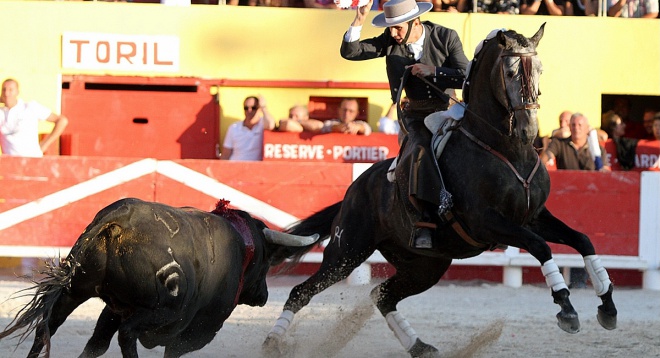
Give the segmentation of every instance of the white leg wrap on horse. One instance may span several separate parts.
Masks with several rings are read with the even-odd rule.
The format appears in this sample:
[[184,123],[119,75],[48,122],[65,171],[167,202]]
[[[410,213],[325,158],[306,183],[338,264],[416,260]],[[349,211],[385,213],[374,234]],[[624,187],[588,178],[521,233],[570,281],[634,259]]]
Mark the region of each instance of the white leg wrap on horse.
[[541,268],[546,280],[547,286],[551,288],[554,293],[564,288],[568,289],[564,279],[557,266],[553,259],[550,259],[543,264]]
[[608,274],[605,268],[604,268],[598,255],[584,256],[585,268],[589,275],[597,295],[600,296],[606,293],[609,289],[611,282]]
[[273,327],[269,332],[267,336],[276,335],[280,337],[284,336],[290,325],[293,320],[294,314],[291,310],[284,310],[278,319]]
[[393,311],[386,315],[386,321],[388,325],[402,345],[406,350],[406,352],[410,350],[418,338],[416,333],[409,323],[403,316],[402,314],[397,311]]

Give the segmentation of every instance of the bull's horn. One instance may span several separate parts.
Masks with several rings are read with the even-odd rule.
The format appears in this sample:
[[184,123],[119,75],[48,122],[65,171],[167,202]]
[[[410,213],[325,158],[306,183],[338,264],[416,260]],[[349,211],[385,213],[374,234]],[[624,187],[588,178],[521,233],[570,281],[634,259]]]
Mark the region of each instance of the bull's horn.
[[267,240],[272,243],[287,246],[305,246],[310,245],[314,243],[318,240],[320,234],[315,234],[308,236],[302,236],[289,234],[265,228],[263,231]]

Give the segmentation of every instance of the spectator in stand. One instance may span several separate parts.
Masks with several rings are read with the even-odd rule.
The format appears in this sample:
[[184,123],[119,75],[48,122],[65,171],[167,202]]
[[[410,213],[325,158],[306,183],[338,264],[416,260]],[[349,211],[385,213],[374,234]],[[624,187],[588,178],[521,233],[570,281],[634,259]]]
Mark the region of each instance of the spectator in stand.
[[[567,138],[553,138],[546,149],[541,155],[541,159],[544,164],[551,160],[556,162],[557,169],[578,170],[596,170],[596,166],[588,145],[588,137],[591,129],[587,118],[580,113],[575,113],[571,116],[570,123],[570,131],[571,135]],[[603,169],[600,171],[609,171],[609,164],[606,156],[603,156]],[[601,147],[601,153],[605,153],[604,148]]]
[[[520,0],[477,0],[477,13],[507,14],[520,14]],[[459,12],[466,12],[470,13],[473,12],[473,0],[458,0],[457,8]]]
[[[434,0],[430,1],[433,5],[433,7],[431,11],[436,12],[448,12],[457,13],[459,12],[458,8],[458,4],[460,0]],[[423,0],[418,0],[421,1]]]
[[372,130],[369,124],[365,121],[356,119],[360,110],[358,101],[354,98],[344,98],[340,103],[340,107],[338,113],[338,119],[324,121],[322,130],[322,133],[328,133],[332,132],[337,133],[354,134],[367,135],[371,134]]
[[[571,135],[567,138],[553,138],[546,149],[541,154],[541,160],[545,164],[552,160],[555,161],[558,170],[596,170],[596,164],[589,149],[588,138],[591,129],[586,117],[580,113],[576,113],[571,116],[570,123],[570,131]],[[570,273],[570,288],[586,288],[587,274],[585,270],[581,268],[571,268]],[[609,171],[609,164],[604,148],[600,146],[603,162],[603,167],[602,171]]]
[[232,123],[229,127],[225,137],[220,159],[224,160],[245,161],[259,161],[263,159],[263,134],[264,130],[274,130],[274,120],[267,108],[265,99],[261,96],[257,97],[253,96],[249,96],[244,100],[243,105],[245,116],[243,121]]
[[654,140],[653,123],[656,116],[656,110],[652,108],[647,108],[644,110],[643,117],[643,125],[645,132],[645,136],[640,139],[653,140]]
[[605,125],[605,128],[600,128],[606,131],[609,138],[612,139],[616,149],[616,155],[620,166],[625,170],[631,170],[635,165],[635,157],[636,149],[639,139],[624,137],[626,125],[618,115],[612,112],[608,112],[605,116],[602,121]]
[[520,14],[529,15],[550,15],[561,16],[565,14],[565,0],[521,0],[520,9]]
[[[626,131],[624,136],[630,138],[641,138],[645,136],[645,132],[642,123],[635,121],[630,117],[630,113],[632,108],[632,104],[629,97],[623,96],[619,96],[614,98],[613,107],[611,111],[619,115],[622,120],[626,125]],[[603,115],[607,115],[607,111],[606,113]]]
[[[30,157],[42,157],[47,148],[57,141],[68,124],[68,119],[64,116],[53,113],[50,109],[34,101],[26,102],[19,98],[19,85],[16,80],[11,78],[3,81],[0,97],[0,101],[4,106],[0,107],[0,145],[3,155]],[[52,131],[40,141],[39,136],[39,121],[46,121],[54,123]]]
[[345,98],[340,102],[340,106],[338,110],[338,118],[321,122],[321,121],[310,119],[309,126],[309,130],[316,133],[339,133],[350,134],[367,135],[371,134],[372,130],[370,126],[367,122],[357,119],[360,110],[358,100],[354,98]]
[[[277,131],[288,132],[294,132],[299,133],[305,131],[313,131],[314,128],[317,127],[320,121],[311,119],[309,117],[309,113],[307,107],[302,105],[297,105],[290,108],[289,113],[289,117],[285,119],[281,119],[277,127]],[[322,123],[319,124],[322,126]]]
[[565,11],[564,15],[569,16],[596,16],[598,13],[598,0],[567,0],[565,3]]
[[607,16],[612,17],[637,18],[657,18],[659,13],[659,4],[658,0],[607,0],[609,1],[608,5]]
[[338,9],[337,5],[334,2],[334,0],[304,0],[305,7],[308,8],[313,8],[332,9]]
[[229,0],[225,3],[228,5],[232,5],[251,6],[257,6],[257,0]]
[[570,121],[572,114],[570,111],[563,111],[559,117],[559,128],[555,129],[551,133],[551,138],[567,138],[571,135],[570,128]]
[[[652,123],[652,128],[655,140],[656,141],[660,141],[660,112],[657,112]],[[656,171],[660,171],[660,156],[659,156],[655,163],[650,166],[648,170]]]

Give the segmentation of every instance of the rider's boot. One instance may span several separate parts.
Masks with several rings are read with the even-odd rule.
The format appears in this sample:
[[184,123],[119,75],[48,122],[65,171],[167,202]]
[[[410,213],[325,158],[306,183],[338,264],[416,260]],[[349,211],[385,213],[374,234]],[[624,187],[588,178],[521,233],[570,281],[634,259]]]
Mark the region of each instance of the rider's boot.
[[412,233],[410,243],[412,248],[423,249],[429,249],[433,248],[433,235],[437,225],[430,220],[430,215],[423,213],[420,221],[414,223],[414,229]]

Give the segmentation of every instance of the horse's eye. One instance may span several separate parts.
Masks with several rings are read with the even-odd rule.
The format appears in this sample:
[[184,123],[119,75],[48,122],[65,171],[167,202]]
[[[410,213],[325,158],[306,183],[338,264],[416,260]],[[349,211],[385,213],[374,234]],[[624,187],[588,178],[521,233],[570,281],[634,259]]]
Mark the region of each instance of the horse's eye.
[[506,76],[509,78],[514,78],[515,74],[515,72],[513,71],[507,71]]

